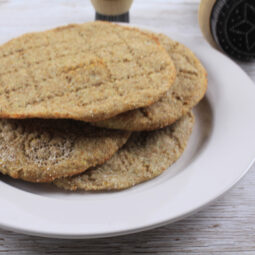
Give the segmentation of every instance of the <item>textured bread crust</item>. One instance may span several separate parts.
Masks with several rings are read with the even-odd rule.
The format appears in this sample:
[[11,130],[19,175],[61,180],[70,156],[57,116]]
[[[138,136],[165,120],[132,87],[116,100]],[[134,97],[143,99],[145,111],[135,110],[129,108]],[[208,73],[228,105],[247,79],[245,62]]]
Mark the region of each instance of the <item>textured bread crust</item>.
[[119,190],[128,188],[140,183],[151,179],[159,175],[177,160],[183,152],[186,146],[191,133],[194,122],[193,114],[189,113],[171,126],[159,130],[148,132],[133,133],[128,141],[112,158],[102,165],[89,170],[83,174],[69,178],[63,178],[55,180],[54,184],[63,189],[72,191],[79,190],[93,191],[108,190]]
[[2,120],[0,122],[0,172],[8,175],[14,178],[17,178],[32,182],[50,182],[57,178],[74,175],[82,172],[91,167],[103,163],[111,157],[128,139],[130,133],[125,131],[116,131],[97,128],[91,126],[83,122],[70,120],[42,120],[38,119],[16,120]]
[[182,116],[192,109],[202,98],[205,94],[207,87],[207,74],[205,69],[195,55],[185,46],[173,40],[162,34],[157,35],[159,41],[165,48],[173,60],[176,68],[177,74],[175,82],[168,92],[157,102],[150,106],[138,109],[121,114],[110,119],[94,123],[93,124],[97,126],[103,127],[133,131],[152,130],[167,126],[173,123]]
[[0,47],[0,118],[30,118],[34,117],[45,118],[67,118],[92,122],[109,118],[123,112],[152,104],[165,94],[174,82],[176,71],[173,63],[166,51],[159,43],[156,38],[139,30],[105,22],[92,22],[79,25],[70,25],[43,32],[27,34],[12,40]]

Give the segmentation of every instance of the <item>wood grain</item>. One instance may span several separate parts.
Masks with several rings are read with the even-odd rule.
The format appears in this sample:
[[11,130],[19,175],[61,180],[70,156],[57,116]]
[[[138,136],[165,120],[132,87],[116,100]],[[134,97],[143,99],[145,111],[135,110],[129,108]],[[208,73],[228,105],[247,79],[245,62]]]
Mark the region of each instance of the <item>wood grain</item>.
[[[153,230],[126,236],[93,240],[63,240],[32,237],[3,230],[0,230],[0,254],[11,254],[15,255],[32,254],[146,254],[198,254],[255,255],[255,166],[251,170],[239,184],[215,203],[202,211],[182,221]],[[22,33],[34,30],[39,23],[43,30],[58,25],[70,23],[80,23],[94,19],[94,11],[88,0],[32,0],[8,0],[0,0],[0,42],[4,42],[17,32]],[[164,31],[169,31],[173,34],[181,33],[188,38],[192,37],[196,39],[198,43],[205,43],[200,32],[197,19],[198,0],[147,0],[135,0],[131,10],[131,19],[133,23],[157,27]],[[255,82],[255,64],[239,64]]]

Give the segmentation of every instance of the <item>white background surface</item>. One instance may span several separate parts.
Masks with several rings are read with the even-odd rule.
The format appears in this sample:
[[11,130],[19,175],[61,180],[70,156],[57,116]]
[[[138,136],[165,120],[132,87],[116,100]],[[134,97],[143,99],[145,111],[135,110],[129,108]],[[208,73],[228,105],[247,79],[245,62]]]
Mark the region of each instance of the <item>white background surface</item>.
[[[0,254],[82,254],[86,251],[92,254],[120,253],[125,254],[135,253],[170,254],[202,254],[255,254],[255,171],[253,167],[246,177],[233,189],[212,206],[183,221],[154,230],[128,236],[96,240],[78,241],[54,240],[27,236],[0,230]],[[46,30],[54,20],[56,25],[88,21],[94,19],[94,12],[89,2],[85,0],[24,0],[0,1],[0,42],[6,41],[5,34],[18,29],[21,33],[33,30],[33,24],[43,24]],[[135,0],[131,12],[131,23],[158,27],[163,31],[171,31],[171,33],[194,38],[201,44],[205,43],[201,35],[197,22],[198,1],[170,0],[158,0]],[[249,75],[255,80],[255,64],[250,64],[241,65]]]

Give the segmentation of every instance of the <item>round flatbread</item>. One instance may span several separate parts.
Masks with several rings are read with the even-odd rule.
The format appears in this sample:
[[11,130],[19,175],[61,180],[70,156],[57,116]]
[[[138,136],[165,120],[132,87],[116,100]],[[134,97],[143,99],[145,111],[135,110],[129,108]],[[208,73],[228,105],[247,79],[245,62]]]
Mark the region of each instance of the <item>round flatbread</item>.
[[93,124],[97,126],[115,129],[119,129],[133,131],[152,130],[164,127],[170,125],[193,108],[203,97],[207,88],[207,75],[206,71],[197,58],[187,47],[173,40],[162,34],[156,35],[160,42],[165,48],[173,60],[176,68],[177,74],[175,82],[168,92],[157,102],[150,106],[126,112],[110,119],[94,123]]
[[0,118],[30,118],[34,117],[45,118],[67,118],[92,122],[109,118],[126,111],[140,107],[147,106],[155,102],[166,93],[173,83],[175,78],[175,67],[165,49],[161,46],[156,38],[138,30],[106,22],[92,22],[79,25],[70,25],[43,32],[28,34],[12,40],[0,47]]
[[118,131],[102,129],[93,127],[83,122],[70,120],[50,120],[29,119],[25,120],[0,120],[0,172],[8,175],[14,178],[17,178],[32,182],[50,182],[56,178],[78,174],[93,166],[104,163],[108,159],[127,141],[130,133],[125,131]]
[[103,190],[116,190],[125,189],[158,176],[179,158],[183,152],[186,146],[192,130],[194,119],[192,114],[188,112],[188,114],[171,126],[159,130],[148,132],[141,132],[133,133],[128,141],[112,158],[102,165],[89,170],[83,174],[69,178],[63,178],[55,180],[54,184],[63,189],[75,191],[76,190],[96,191]]

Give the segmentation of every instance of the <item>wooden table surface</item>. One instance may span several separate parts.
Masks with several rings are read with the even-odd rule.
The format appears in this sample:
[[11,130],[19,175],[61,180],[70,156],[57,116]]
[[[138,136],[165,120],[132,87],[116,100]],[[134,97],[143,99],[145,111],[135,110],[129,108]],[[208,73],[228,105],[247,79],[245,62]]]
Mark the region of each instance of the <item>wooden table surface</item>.
[[[230,191],[215,203],[202,211],[182,221],[153,230],[126,236],[93,240],[63,240],[32,237],[3,230],[0,230],[0,254],[120,254],[144,253],[159,254],[201,254],[255,255],[255,169],[254,165],[247,175]],[[0,0],[0,38],[1,42],[5,41],[10,34],[17,30],[21,33],[33,30],[34,25],[40,24],[42,28],[52,27],[52,24],[58,25],[93,20],[94,16],[94,11],[88,0]],[[198,0],[135,0],[131,12],[131,22],[160,28],[163,31],[169,31],[173,34],[181,33],[185,36],[195,38],[198,43],[205,43],[198,26],[197,20]],[[241,64],[242,67],[255,82],[255,64]]]

